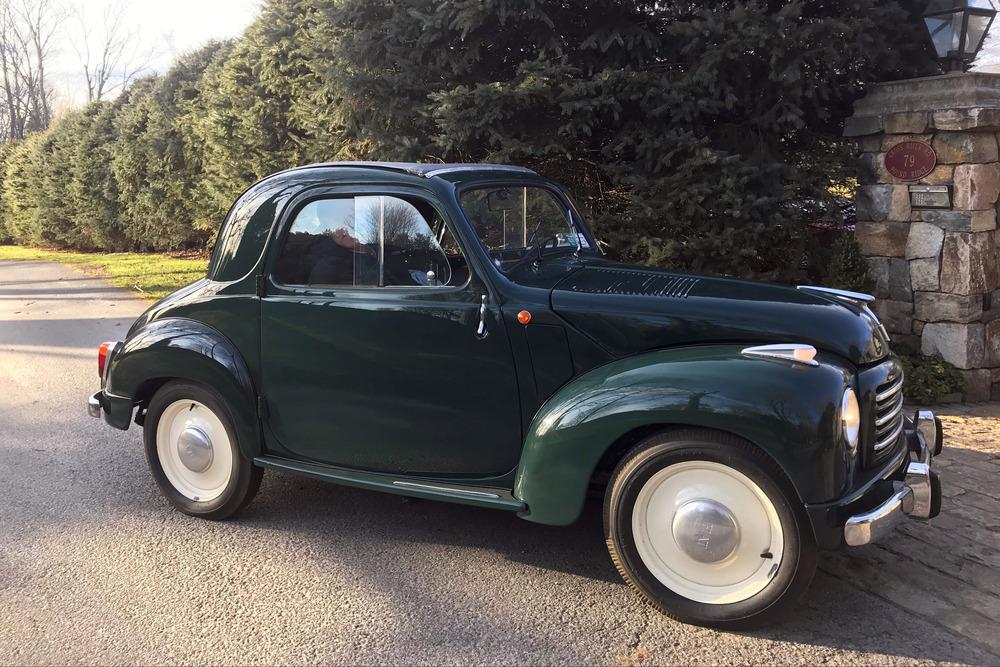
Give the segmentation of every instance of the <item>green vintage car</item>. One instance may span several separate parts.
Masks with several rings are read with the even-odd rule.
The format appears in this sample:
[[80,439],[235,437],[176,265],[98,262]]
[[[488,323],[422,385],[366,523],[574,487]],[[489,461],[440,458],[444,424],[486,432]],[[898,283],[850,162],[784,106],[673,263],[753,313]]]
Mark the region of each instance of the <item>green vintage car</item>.
[[621,265],[606,259],[566,190],[525,168],[488,164],[333,163],[302,167],[273,175],[252,186],[236,202],[222,226],[206,277],[155,304],[134,323],[125,340],[100,347],[101,389],[89,399],[89,413],[120,429],[141,424],[151,472],[168,500],[181,512],[208,519],[230,518],[256,495],[265,467],[374,490],[515,512],[529,521],[566,526],[587,510],[587,496],[601,498],[608,550],[625,580],[663,612],[684,622],[729,627],[759,624],[803,594],[815,570],[818,550],[869,543],[903,517],[927,519],[938,514],[942,491],[931,461],[943,444],[939,421],[928,411],[904,418],[901,368],[866,295],[814,287],[791,287]]

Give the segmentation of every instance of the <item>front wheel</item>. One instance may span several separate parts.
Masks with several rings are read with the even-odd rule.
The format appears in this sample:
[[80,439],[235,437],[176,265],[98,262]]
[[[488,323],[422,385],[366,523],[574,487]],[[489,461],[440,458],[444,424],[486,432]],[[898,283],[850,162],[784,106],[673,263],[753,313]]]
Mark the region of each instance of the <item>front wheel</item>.
[[144,441],[147,459],[154,478],[168,500],[180,511],[196,517],[218,520],[232,516],[250,502],[258,491],[262,476],[262,469],[257,467],[240,452],[233,423],[224,400],[214,391],[200,385],[184,382],[170,382],[158,390],[150,402],[144,423]]
[[687,623],[717,627],[750,627],[766,623],[799,598],[808,587],[816,568],[817,552],[812,532],[785,476],[768,458],[744,441],[721,433],[698,430],[681,430],[652,435],[630,451],[616,469],[606,492],[604,518],[607,543],[612,558],[624,579],[666,615]]

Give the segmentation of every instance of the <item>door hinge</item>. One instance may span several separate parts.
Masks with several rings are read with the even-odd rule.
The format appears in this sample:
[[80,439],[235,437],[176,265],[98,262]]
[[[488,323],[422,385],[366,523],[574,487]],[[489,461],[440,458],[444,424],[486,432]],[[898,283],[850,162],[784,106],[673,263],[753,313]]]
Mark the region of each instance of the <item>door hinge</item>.
[[262,420],[266,420],[269,415],[268,409],[268,405],[265,397],[259,395],[257,399],[257,404],[259,418]]
[[255,283],[256,296],[263,298],[266,294],[266,280],[264,275],[257,275]]

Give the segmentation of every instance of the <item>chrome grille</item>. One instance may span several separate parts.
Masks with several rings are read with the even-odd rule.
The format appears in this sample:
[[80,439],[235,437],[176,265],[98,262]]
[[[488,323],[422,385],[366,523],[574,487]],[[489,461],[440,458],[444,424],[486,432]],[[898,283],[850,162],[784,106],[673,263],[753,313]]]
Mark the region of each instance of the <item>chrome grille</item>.
[[876,459],[881,459],[883,455],[890,454],[902,431],[904,422],[902,411],[904,399],[903,394],[903,376],[901,371],[896,378],[881,385],[876,389],[874,442],[873,451]]

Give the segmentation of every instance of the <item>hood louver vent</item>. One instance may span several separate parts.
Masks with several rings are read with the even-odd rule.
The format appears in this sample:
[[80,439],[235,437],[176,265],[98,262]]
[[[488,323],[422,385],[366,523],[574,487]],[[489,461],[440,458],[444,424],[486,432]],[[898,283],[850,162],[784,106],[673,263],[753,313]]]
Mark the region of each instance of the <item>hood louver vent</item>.
[[581,271],[570,277],[564,288],[572,292],[661,297],[686,298],[694,287],[700,282],[699,278],[687,276],[629,269],[625,270],[619,269],[590,268]]

